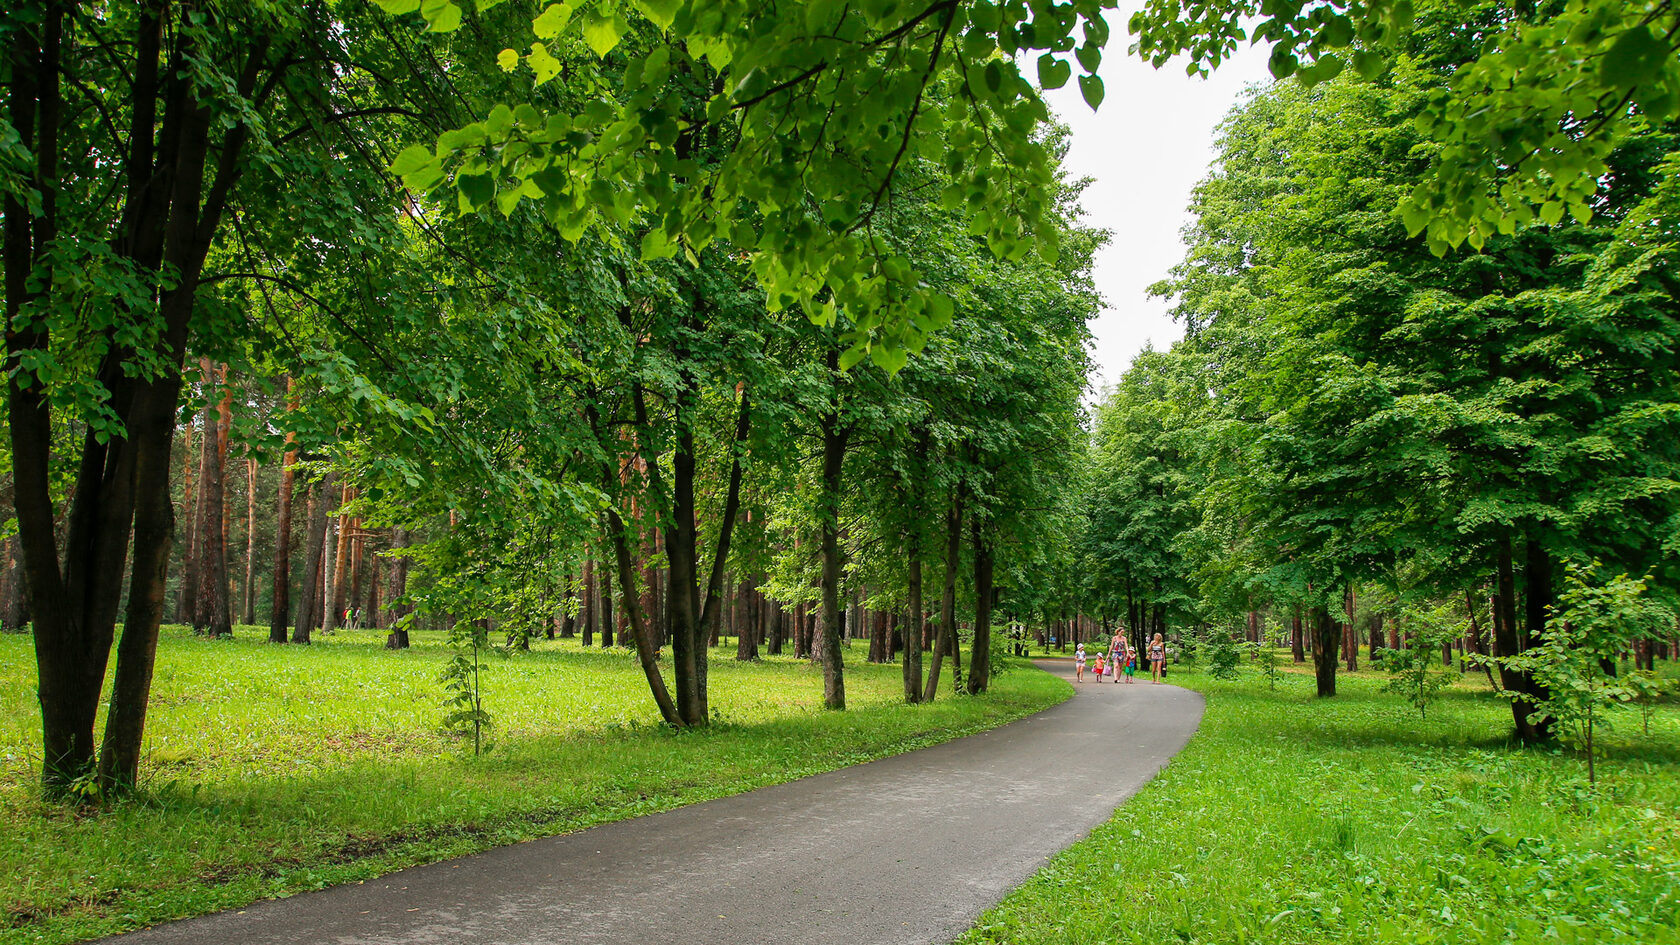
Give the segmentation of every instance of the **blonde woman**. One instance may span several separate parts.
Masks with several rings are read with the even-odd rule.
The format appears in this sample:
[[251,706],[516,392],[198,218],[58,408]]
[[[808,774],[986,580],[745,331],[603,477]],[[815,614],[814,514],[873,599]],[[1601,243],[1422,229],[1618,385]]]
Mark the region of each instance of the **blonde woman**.
[[1153,683],[1159,684],[1162,680],[1164,670],[1165,654],[1163,635],[1155,632],[1149,646],[1149,658],[1151,662]]

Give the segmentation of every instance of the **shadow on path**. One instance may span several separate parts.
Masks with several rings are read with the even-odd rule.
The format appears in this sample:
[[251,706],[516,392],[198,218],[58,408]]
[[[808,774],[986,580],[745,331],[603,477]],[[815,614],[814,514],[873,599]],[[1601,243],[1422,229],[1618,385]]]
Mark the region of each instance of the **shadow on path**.
[[[679,942],[692,945],[935,943],[950,941],[1057,852],[1086,835],[1181,749],[1200,723],[1201,696],[1170,685],[1094,683],[1089,675],[1067,702],[1007,726],[933,747],[689,807],[393,873],[387,876],[152,928],[105,941],[119,945],[417,945],[424,943],[522,945]],[[1072,679],[1071,662],[1044,659],[1041,669]]]

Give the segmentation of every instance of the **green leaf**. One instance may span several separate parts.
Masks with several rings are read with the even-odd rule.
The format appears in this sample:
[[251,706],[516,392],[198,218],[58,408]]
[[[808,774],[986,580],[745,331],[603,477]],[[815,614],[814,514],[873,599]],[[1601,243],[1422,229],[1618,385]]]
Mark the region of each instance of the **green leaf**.
[[1075,54],[1078,61],[1087,73],[1095,73],[1100,65],[1102,54],[1101,47],[1094,43],[1088,42],[1079,47]]
[[1092,75],[1079,76],[1078,83],[1082,96],[1087,104],[1094,110],[1098,109],[1104,97],[1104,84],[1100,77]]
[[519,64],[520,58],[519,54],[511,48],[501,50],[497,57],[498,66],[505,72],[511,72],[515,70]]
[[619,44],[621,34],[615,17],[601,15],[592,11],[585,19],[582,26],[582,31],[585,41],[598,57],[604,57]]
[[375,0],[376,4],[388,14],[401,15],[415,12],[420,8],[421,0]]
[[1605,53],[1600,63],[1600,76],[1606,85],[1616,88],[1632,88],[1650,81],[1659,74],[1672,51],[1667,44],[1659,38],[1649,25],[1641,24],[1623,32]]
[[456,180],[457,188],[464,199],[475,209],[482,207],[493,198],[495,191],[495,183],[493,177],[488,173],[472,175],[459,175]]
[[909,354],[902,347],[881,345],[873,348],[870,352],[871,360],[890,375],[895,375],[907,365]]
[[860,343],[852,346],[840,354],[838,361],[838,366],[841,371],[848,371],[870,353],[867,345]]
[[550,54],[545,45],[539,42],[533,42],[527,61],[531,66],[536,76],[535,84],[539,86],[553,79],[561,71],[561,63],[559,59]]
[[1268,64],[1269,70],[1275,79],[1281,80],[1293,75],[1299,66],[1299,61],[1291,50],[1280,45],[1273,48]]
[[462,20],[462,8],[451,0],[422,0],[419,10],[428,23],[428,31],[441,33],[454,31],[459,28]]
[[1353,67],[1360,76],[1367,80],[1374,80],[1385,71],[1387,64],[1383,56],[1369,50],[1361,49],[1354,52],[1352,60]]
[[429,149],[421,145],[412,145],[400,152],[392,162],[390,169],[393,174],[404,178],[430,163],[434,161],[434,155]]
[[1065,61],[1058,59],[1052,54],[1046,53],[1038,59],[1038,74],[1041,87],[1045,89],[1055,89],[1063,87],[1072,76],[1072,66]]
[[680,0],[639,0],[637,5],[641,12],[652,22],[662,30],[670,30],[681,3]]
[[568,22],[573,12],[569,3],[558,3],[547,6],[541,14],[532,21],[532,32],[540,39],[550,39],[558,35]]

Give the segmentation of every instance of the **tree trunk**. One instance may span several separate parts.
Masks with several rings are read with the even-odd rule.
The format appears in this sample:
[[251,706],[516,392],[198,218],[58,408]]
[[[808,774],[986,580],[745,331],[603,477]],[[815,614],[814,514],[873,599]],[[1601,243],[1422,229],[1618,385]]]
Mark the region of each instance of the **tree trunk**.
[[210,391],[224,388],[215,408],[206,408],[205,461],[202,468],[200,493],[203,512],[199,529],[199,604],[196,610],[195,627],[201,622],[211,635],[219,637],[231,636],[232,630],[229,595],[225,518],[225,458],[231,422],[231,389],[226,388],[226,367],[213,367],[207,358],[202,361]]
[[255,562],[257,523],[258,462],[253,458],[246,458],[247,482],[247,496],[246,547],[241,607],[241,622],[248,626],[255,623]]
[[947,512],[946,547],[939,624],[939,641],[934,650],[932,663],[923,692],[923,702],[931,702],[937,695],[942,665],[947,655],[951,659],[955,691],[962,688],[960,652],[955,625],[955,598],[957,574],[961,562],[962,512],[962,496],[960,490],[953,497],[952,506]]
[[[753,581],[743,585],[743,594],[746,614],[738,629],[736,660],[741,661],[755,661],[759,659],[758,644],[764,601]],[[763,580],[761,575],[759,582]]]
[[[1516,626],[1515,581],[1510,537],[1504,534],[1496,547],[1496,592],[1494,607],[1494,644],[1501,658],[1521,653]],[[1515,732],[1520,741],[1531,743],[1543,740],[1541,728],[1532,719],[1535,706],[1523,696],[1535,692],[1529,674],[1506,668],[1502,665],[1500,669],[1500,688],[1517,695],[1511,700]]]
[[975,519],[971,526],[971,538],[974,556],[974,591],[976,599],[976,612],[973,639],[971,645],[971,669],[968,682],[968,692],[973,695],[985,692],[989,686],[991,621],[994,604],[993,561],[993,549],[984,535],[979,520]]
[[336,487],[337,472],[329,472],[323,480],[310,487],[306,504],[305,564],[302,576],[300,604],[291,642],[295,644],[309,644],[323,614],[322,573],[327,557],[327,526],[330,498]]
[[1338,662],[1338,647],[1342,640],[1342,629],[1331,615],[1329,609],[1321,602],[1315,602],[1311,609],[1311,620],[1313,628],[1312,648],[1316,675],[1317,697],[1333,697],[1336,693],[1336,673]]
[[583,626],[581,644],[586,648],[593,645],[597,625],[598,613],[596,594],[595,565],[593,559],[585,559],[582,581],[581,619]]
[[1291,645],[1293,662],[1299,664],[1305,662],[1305,643],[1302,622],[1302,615],[1300,605],[1295,605],[1291,619]]
[[191,626],[198,600],[197,581],[198,566],[195,540],[198,511],[198,472],[203,457],[194,453],[194,443],[198,440],[196,424],[190,421],[186,424],[183,438],[185,447],[182,465],[183,489],[181,508],[184,516],[185,524],[181,538],[182,564],[175,600],[175,622]]
[[1352,672],[1358,670],[1358,652],[1359,636],[1354,625],[1356,610],[1355,592],[1351,583],[1347,588],[1344,595],[1344,610],[1346,621],[1344,628],[1344,639],[1343,643],[1348,671]]
[[[1527,540],[1524,571],[1525,584],[1526,638],[1522,641],[1525,648],[1533,643],[1543,632],[1550,618],[1550,612],[1555,605],[1554,590],[1555,579],[1554,562],[1537,538],[1531,537]],[[1540,740],[1551,740],[1555,734],[1554,720],[1547,719],[1534,724],[1534,734]],[[1527,689],[1537,701],[1550,696],[1544,686],[1531,676],[1526,679]]]
[[[842,562],[839,544],[839,519],[844,458],[851,432],[836,412],[824,417],[821,424],[823,444],[819,517],[821,536],[822,573],[820,639],[817,643],[818,655],[823,670],[825,708],[842,711],[845,707],[844,665],[841,649],[839,587],[842,574]],[[830,369],[834,369],[835,353],[830,351]]]
[[330,565],[324,580],[325,602],[322,625],[325,632],[333,632],[341,626],[345,617],[345,604],[348,591],[348,560],[351,534],[353,521],[343,510],[355,497],[355,489],[347,485],[340,489],[339,514],[334,517],[334,539],[329,547],[331,551]]
[[[291,578],[290,567],[293,499],[294,495],[295,469],[298,454],[294,446],[296,434],[288,430],[278,493],[269,639],[269,643],[285,643],[290,622],[290,592]],[[287,398],[289,408],[295,409],[299,403],[295,379],[287,376]]]
[[914,532],[908,541],[908,584],[907,619],[904,630],[905,640],[902,657],[904,692],[906,702],[913,704],[922,702],[922,650],[921,645],[922,629],[924,624],[922,567]]

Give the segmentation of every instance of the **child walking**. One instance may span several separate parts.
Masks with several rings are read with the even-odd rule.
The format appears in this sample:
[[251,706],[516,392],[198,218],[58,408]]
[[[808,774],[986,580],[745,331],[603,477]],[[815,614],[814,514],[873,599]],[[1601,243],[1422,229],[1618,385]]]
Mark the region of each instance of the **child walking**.
[[1075,657],[1076,677],[1076,682],[1082,682],[1086,661],[1086,655],[1083,643],[1079,643],[1076,647]]

